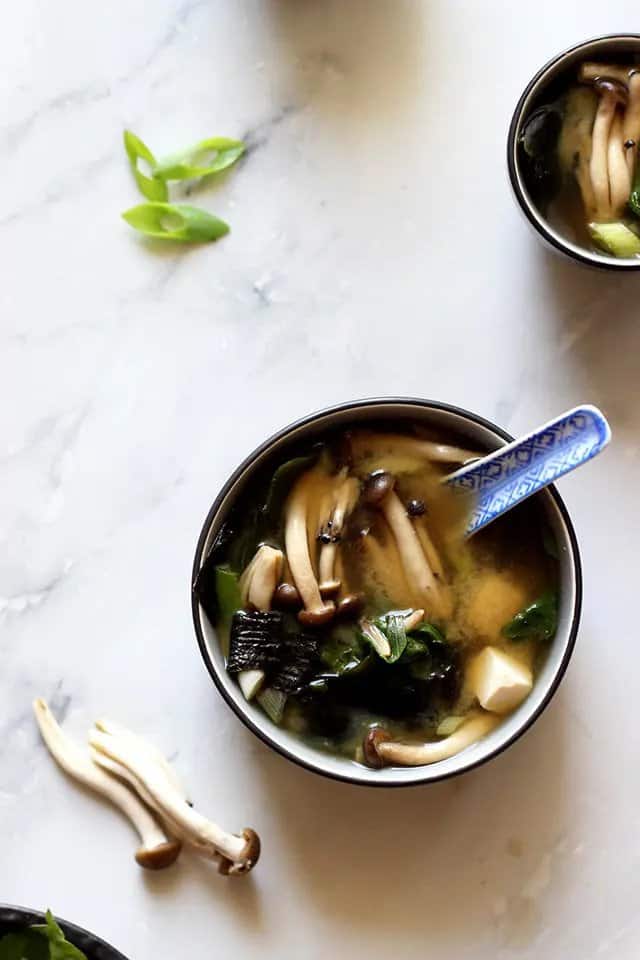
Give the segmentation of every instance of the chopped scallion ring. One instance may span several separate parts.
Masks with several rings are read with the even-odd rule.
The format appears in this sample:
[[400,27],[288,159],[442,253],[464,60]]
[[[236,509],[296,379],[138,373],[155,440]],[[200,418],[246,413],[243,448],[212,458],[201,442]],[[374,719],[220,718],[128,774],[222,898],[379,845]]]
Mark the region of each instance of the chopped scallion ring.
[[228,224],[209,213],[189,205],[151,202],[136,206],[126,211],[122,215],[126,222],[139,231],[151,237],[182,242],[208,242],[215,241],[229,232]]
[[202,141],[184,150],[156,163],[154,169],[155,176],[165,181],[175,181],[200,178],[223,171],[235,163],[245,152],[245,145],[240,141],[222,137],[214,137]]
[[[168,189],[165,182],[155,175],[156,160],[151,151],[132,131],[125,130],[123,135],[124,143],[131,169],[137,185],[142,194],[149,200],[162,202],[168,200]],[[146,175],[140,168],[141,161],[146,164],[151,175]]]

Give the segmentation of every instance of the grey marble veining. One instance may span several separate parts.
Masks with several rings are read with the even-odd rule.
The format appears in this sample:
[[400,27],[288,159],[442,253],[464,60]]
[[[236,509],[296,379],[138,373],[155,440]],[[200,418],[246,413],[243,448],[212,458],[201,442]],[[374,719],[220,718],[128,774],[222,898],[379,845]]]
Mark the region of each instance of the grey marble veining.
[[[438,957],[442,960],[636,958],[640,931],[636,895],[640,841],[635,704],[640,695],[633,607],[638,533],[640,278],[589,273],[546,252],[527,229],[510,197],[504,162],[506,130],[515,101],[534,70],[558,50],[591,35],[637,28],[633,0],[535,5],[457,0],[119,0],[103,5],[25,1],[3,10],[0,91],[0,264],[0,900],[53,909],[111,939],[134,960],[191,951],[247,957]],[[217,490],[237,463],[270,432],[317,407],[355,397],[388,394],[425,396],[465,405],[519,433],[584,400],[603,407],[615,435],[607,454],[560,484],[578,530],[585,567],[584,617],[575,660],[555,702],[525,739],[500,759],[458,781],[406,792],[369,792],[315,779],[271,754],[236,721],[214,692],[197,653],[188,609],[190,568],[200,524]],[[162,876],[142,875],[133,861],[135,839],[116,813],[68,783],[39,744],[28,706],[36,695],[46,695],[68,732],[81,739],[93,719],[105,713],[147,735],[173,757],[196,802],[231,829],[255,826],[265,839],[263,861],[249,881],[225,882],[208,865],[186,859]],[[213,134],[245,137],[249,153],[230,175],[187,194],[231,223],[232,233],[214,247],[157,250],[133,235],[119,215],[138,201],[120,142],[125,126],[140,134],[160,154]]]

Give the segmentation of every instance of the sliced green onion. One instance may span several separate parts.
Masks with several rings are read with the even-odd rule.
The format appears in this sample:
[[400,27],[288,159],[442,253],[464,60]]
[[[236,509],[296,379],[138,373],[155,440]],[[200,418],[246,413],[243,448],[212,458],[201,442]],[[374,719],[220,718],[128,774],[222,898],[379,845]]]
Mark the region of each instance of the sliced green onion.
[[[152,201],[166,201],[168,197],[168,190],[165,182],[155,176],[156,161],[151,151],[132,131],[125,130],[123,135],[124,143],[132,172],[141,193],[148,199]],[[148,166],[152,176],[145,175],[140,168],[140,161],[144,161]]]
[[131,226],[148,236],[163,239],[184,242],[208,242],[215,241],[229,232],[228,224],[216,217],[198,208],[183,204],[157,203],[145,203],[132,208],[124,212],[122,216]]
[[245,145],[240,141],[222,137],[214,137],[202,141],[184,150],[156,163],[154,167],[154,175],[165,181],[174,181],[199,178],[218,173],[226,169],[236,162],[245,152]]

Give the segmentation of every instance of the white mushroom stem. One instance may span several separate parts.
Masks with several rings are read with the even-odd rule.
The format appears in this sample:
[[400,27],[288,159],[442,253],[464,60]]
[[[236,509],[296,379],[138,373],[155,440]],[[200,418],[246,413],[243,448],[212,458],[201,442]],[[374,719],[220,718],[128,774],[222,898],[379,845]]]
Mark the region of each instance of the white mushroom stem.
[[161,751],[152,744],[138,736],[122,725],[106,718],[96,720],[94,725],[97,730],[110,735],[124,738],[128,738],[141,749],[146,750],[150,758],[154,760],[163,771],[169,783],[178,791],[185,801],[189,802],[186,791],[174,768]]
[[625,144],[633,142],[634,146],[625,146],[626,160],[631,182],[634,178],[640,142],[640,69],[630,75],[628,82],[629,100],[624,119],[623,141]]
[[[600,98],[594,121],[592,136],[592,150],[590,164],[590,173],[595,203],[595,218],[600,224],[615,219],[613,201],[617,202],[628,180],[628,171],[625,164],[623,179],[621,179],[616,147],[618,139],[622,145],[621,132],[619,137],[616,116],[618,105],[625,106],[628,98],[627,89],[615,80],[607,78],[598,79],[594,84],[599,94]],[[611,150],[610,143],[613,128],[615,135]]]
[[289,566],[295,585],[301,596],[305,609],[299,614],[299,618],[319,622],[329,619],[336,608],[332,602],[325,602],[321,596],[311,560],[307,535],[307,515],[308,507],[307,484],[307,475],[303,475],[296,484],[288,500],[285,513],[285,549]]
[[394,453],[412,456],[433,462],[448,463],[462,463],[482,456],[478,452],[457,446],[438,443],[400,434],[372,434],[364,432],[352,435],[352,447],[357,456],[369,453],[376,458],[384,457],[385,453]]
[[98,731],[91,731],[90,744],[97,751],[128,770],[145,795],[152,801],[155,810],[170,823],[176,825],[181,835],[201,852],[212,858],[222,858],[221,869],[230,874],[247,873],[255,864],[259,855],[259,840],[253,831],[245,830],[242,836],[228,833],[216,824],[204,817],[186,803],[182,795],[168,779],[164,770],[140,744],[127,737],[114,736]]
[[414,744],[384,740],[376,744],[376,752],[385,763],[403,766],[421,766],[448,759],[475,743],[490,732],[500,722],[500,718],[484,713],[468,720],[451,735],[440,741]]
[[321,545],[319,560],[319,583],[320,593],[329,592],[341,586],[335,575],[335,568],[340,539],[346,520],[356,503],[359,495],[359,484],[355,478],[346,478],[341,482],[336,494],[335,504],[330,517],[331,523],[326,525],[327,531],[332,538],[331,542]]
[[273,595],[280,579],[284,558],[282,551],[265,544],[261,544],[240,579],[241,596],[244,603],[249,603],[262,611],[268,611],[271,607]]
[[608,166],[611,215],[614,219],[619,219],[623,215],[630,196],[632,186],[630,172],[627,163],[627,152],[624,146],[624,125],[621,113],[616,111],[611,127],[608,148]]
[[608,147],[610,133],[616,110],[616,104],[612,97],[605,95],[601,96],[594,123],[592,138],[592,152],[590,164],[590,175],[596,208],[596,219],[601,222],[610,218],[611,211],[608,160]]
[[416,517],[414,523],[415,529],[428,562],[433,570],[434,575],[442,580],[444,577],[444,569],[438,552],[429,533],[427,525],[424,517]]
[[175,861],[180,851],[180,843],[166,836],[150,812],[137,796],[122,783],[94,765],[88,755],[63,733],[44,699],[36,699],[33,705],[34,712],[42,737],[50,752],[61,768],[71,777],[112,803],[129,819],[139,836],[142,844],[136,854],[136,860],[141,866],[152,869],[168,866]]
[[[249,604],[265,613],[271,609],[272,600],[283,570],[284,558],[283,552],[263,543],[259,548],[240,578],[241,597],[244,604]],[[264,671],[259,670],[246,670],[238,673],[238,682],[245,698],[249,701],[258,693],[265,679]]]
[[440,602],[438,586],[415,529],[402,503],[396,493],[392,490],[381,503],[381,509],[396,541],[402,564],[410,587],[419,598],[429,597],[434,607],[440,608]]

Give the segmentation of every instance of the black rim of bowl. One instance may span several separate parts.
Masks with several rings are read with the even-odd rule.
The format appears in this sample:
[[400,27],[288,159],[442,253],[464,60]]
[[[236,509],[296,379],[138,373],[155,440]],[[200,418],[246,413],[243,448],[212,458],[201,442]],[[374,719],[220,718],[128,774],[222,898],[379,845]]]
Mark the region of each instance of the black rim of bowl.
[[519,205],[530,224],[553,248],[576,261],[588,266],[604,270],[633,272],[640,269],[640,259],[635,263],[624,261],[618,261],[611,257],[611,262],[598,259],[587,251],[582,252],[564,243],[547,225],[541,214],[539,220],[532,212],[533,202],[524,194],[516,168],[516,137],[521,124],[523,108],[531,92],[548,71],[560,61],[595,43],[605,43],[613,41],[640,41],[640,34],[628,33],[624,34],[610,34],[592,38],[573,45],[553,57],[539,69],[527,86],[519,99],[511,120],[507,141],[507,164],[511,185]]
[[[86,929],[55,916],[57,921],[69,941],[87,955],[88,960],[128,960],[121,952],[107,942]],[[34,924],[45,923],[45,916],[43,912],[20,906],[0,904],[0,937],[11,932],[17,932]]]
[[575,601],[566,649],[555,676],[541,704],[517,731],[488,755],[470,763],[462,769],[424,778],[419,773],[423,768],[416,768],[416,779],[399,782],[379,781],[373,772],[369,779],[351,777],[348,773],[337,774],[304,759],[276,742],[236,705],[221,682],[216,668],[210,656],[200,622],[200,604],[194,590],[194,585],[204,559],[204,549],[211,527],[223,501],[236,482],[262,453],[297,429],[307,426],[326,416],[386,404],[397,404],[453,413],[493,432],[508,443],[514,440],[513,436],[490,421],[463,408],[441,402],[424,399],[396,397],[381,397],[346,402],[319,410],[291,423],[274,434],[257,447],[236,469],[225,483],[208,512],[197,543],[191,578],[191,602],[193,621],[200,653],[214,684],[226,703],[249,730],[274,751],[302,768],[331,779],[356,785],[393,788],[425,785],[454,777],[478,768],[500,754],[524,735],[541,715],[554,696],[565,674],[575,646],[582,608],[582,569],[577,538],[567,509],[554,484],[546,488],[553,499],[561,516],[571,548],[575,572]]

